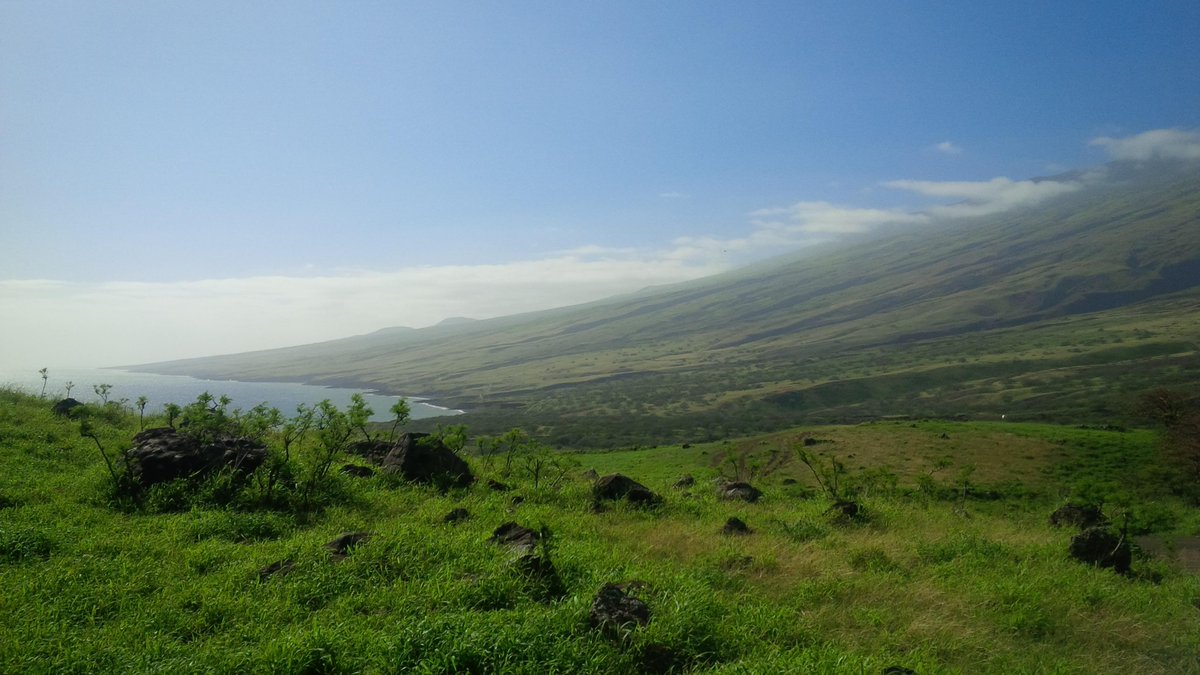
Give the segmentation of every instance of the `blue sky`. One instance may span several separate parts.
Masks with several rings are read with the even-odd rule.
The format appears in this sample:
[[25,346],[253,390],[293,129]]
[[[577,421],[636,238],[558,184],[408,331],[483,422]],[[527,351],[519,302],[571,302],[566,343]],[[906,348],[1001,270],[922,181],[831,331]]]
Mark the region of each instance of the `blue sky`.
[[[0,310],[14,322],[0,344],[9,361],[91,366],[244,350],[333,338],[393,325],[426,325],[452,315],[488,316],[566,304],[699,276],[888,221],[920,223],[942,205],[975,200],[980,215],[1045,197],[1023,181],[1159,146],[1194,147],[1200,102],[1200,3],[637,2],[381,3],[54,2],[0,1]],[[57,336],[91,334],[89,347],[68,357]]]

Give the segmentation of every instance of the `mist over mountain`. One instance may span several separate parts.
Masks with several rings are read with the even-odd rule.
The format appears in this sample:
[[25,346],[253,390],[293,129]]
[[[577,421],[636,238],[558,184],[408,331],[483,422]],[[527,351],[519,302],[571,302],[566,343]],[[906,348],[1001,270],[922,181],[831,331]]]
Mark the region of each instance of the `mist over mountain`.
[[[802,420],[848,420],[895,414],[1019,414],[1042,418],[1121,416],[1125,400],[1142,386],[1200,382],[1197,354],[1200,326],[1200,168],[1193,161],[1117,161],[1098,169],[996,187],[995,194],[966,199],[869,234],[704,279],[567,308],[479,321],[455,319],[424,329],[396,328],[314,345],[139,366],[147,371],[239,379],[288,380],[367,387],[422,396],[471,411],[467,422],[537,423],[566,442],[621,424],[681,437],[774,427]],[[1030,203],[989,213],[989,206],[1018,189]]]

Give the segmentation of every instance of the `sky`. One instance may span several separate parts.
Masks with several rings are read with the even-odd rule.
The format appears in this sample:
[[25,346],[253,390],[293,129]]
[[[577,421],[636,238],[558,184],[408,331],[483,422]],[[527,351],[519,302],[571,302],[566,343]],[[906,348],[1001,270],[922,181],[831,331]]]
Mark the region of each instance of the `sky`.
[[1118,159],[1200,159],[1200,2],[1172,2],[657,2],[85,2],[0,0],[0,366],[107,366],[243,351],[320,341],[401,325],[419,327],[457,316],[483,318],[571,304],[710,274],[889,223],[912,227],[947,215],[980,218],[1078,189],[1077,182],[1029,180]]

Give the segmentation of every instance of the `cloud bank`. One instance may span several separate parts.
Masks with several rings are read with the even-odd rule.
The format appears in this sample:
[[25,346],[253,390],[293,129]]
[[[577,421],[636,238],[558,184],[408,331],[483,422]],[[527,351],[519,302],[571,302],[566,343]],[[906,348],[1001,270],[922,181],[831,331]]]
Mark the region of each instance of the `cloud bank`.
[[631,254],[592,252],[588,255],[570,254],[545,259],[496,265],[417,267],[385,272],[362,271],[333,276],[295,277],[274,276],[167,283],[112,282],[89,284],[42,280],[0,281],[0,315],[6,316],[6,329],[0,337],[0,367],[86,367],[129,364],[277,347],[333,339],[399,325],[418,327],[433,324],[448,316],[486,318],[581,303],[661,284],[683,281],[724,271],[728,265],[637,257]]
[[1113,159],[1133,161],[1168,160],[1200,160],[1200,132],[1172,129],[1161,129],[1148,131],[1126,138],[1099,137],[1091,140],[1090,145],[1104,149]]

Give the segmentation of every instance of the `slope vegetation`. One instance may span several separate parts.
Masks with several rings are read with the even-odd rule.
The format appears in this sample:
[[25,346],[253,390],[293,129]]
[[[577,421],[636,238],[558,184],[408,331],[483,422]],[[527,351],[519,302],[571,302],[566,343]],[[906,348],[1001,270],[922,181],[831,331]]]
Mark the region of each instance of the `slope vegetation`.
[[1195,166],[1109,166],[1106,179],[1031,209],[909,228],[701,280],[566,309],[474,322],[453,322],[421,330],[395,329],[316,345],[141,366],[148,371],[240,379],[282,379],[361,386],[426,396],[473,412],[468,421],[485,427],[538,419],[547,434],[566,444],[607,443],[665,434],[682,439],[774,428],[805,421],[842,421],[882,415],[1013,415],[1058,420],[1119,417],[1132,394],[1152,386],[1200,383],[1200,170]]

